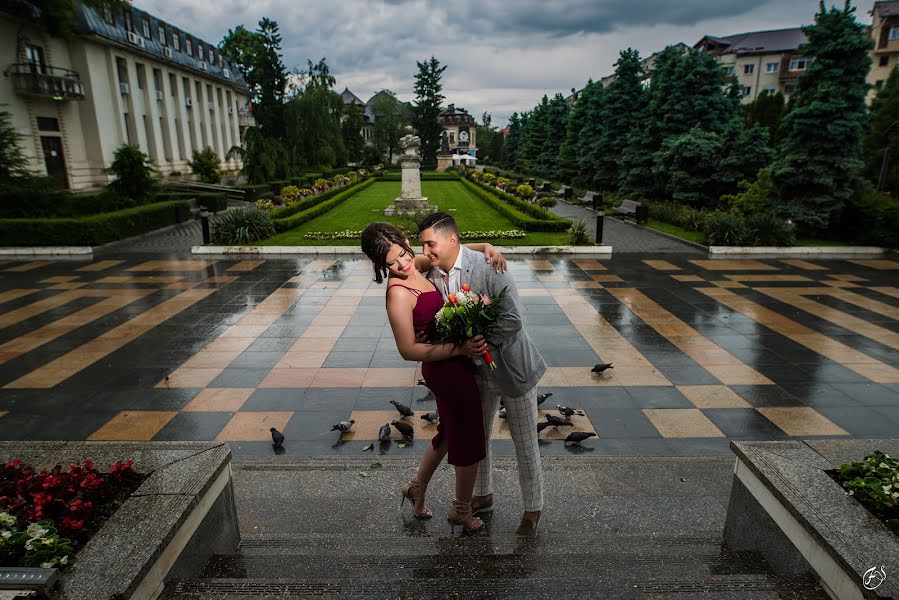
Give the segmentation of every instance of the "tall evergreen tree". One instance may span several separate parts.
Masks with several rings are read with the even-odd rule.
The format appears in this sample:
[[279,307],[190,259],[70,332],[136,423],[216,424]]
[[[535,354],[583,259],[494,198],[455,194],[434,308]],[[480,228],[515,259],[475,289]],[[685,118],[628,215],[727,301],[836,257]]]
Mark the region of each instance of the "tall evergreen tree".
[[899,69],[894,67],[888,79],[871,104],[868,130],[862,138],[863,174],[875,186],[879,184],[885,151],[889,149],[884,185],[884,190],[899,198],[899,124],[890,129],[893,124],[899,122]]
[[287,77],[286,69],[281,59],[281,37],[277,22],[264,17],[259,23],[259,27],[257,31],[260,36],[260,54],[256,68],[259,78],[259,98],[258,103],[254,105],[254,113],[257,123],[264,135],[276,138],[283,137],[284,129],[284,103],[286,91]]
[[517,112],[513,112],[509,120],[509,132],[504,144],[504,155],[502,165],[503,169],[512,170],[517,169],[517,159],[523,131],[527,120],[526,112],[520,116]]
[[530,111],[523,133],[516,160],[516,169],[530,175],[534,173],[537,165],[537,161],[542,151],[546,141],[547,129],[547,114],[549,110],[549,99],[545,94],[540,103]]
[[561,181],[581,187],[585,185],[581,176],[578,162],[582,149],[581,133],[585,120],[586,107],[589,101],[589,97],[596,84],[590,79],[575,100],[567,121],[565,138],[560,147],[557,162],[558,177]]
[[783,94],[779,92],[771,95],[766,91],[760,94],[754,101],[743,106],[746,126],[750,128],[757,126],[765,127],[768,131],[768,140],[771,147],[776,147],[780,140],[781,123],[786,112],[786,104]]
[[638,51],[630,49],[621,52],[616,64],[615,78],[604,90],[600,101],[596,103],[589,120],[597,134],[586,137],[584,153],[585,157],[584,171],[593,174],[590,183],[591,187],[602,190],[617,190],[622,173],[621,158],[627,144],[629,134],[636,128],[641,126],[640,118],[645,104],[645,94],[642,83],[643,69]]
[[798,80],[793,107],[784,120],[783,137],[771,170],[778,197],[774,209],[807,231],[825,231],[834,223],[858,183],[860,141],[866,125],[866,110],[865,101],[868,85],[865,80],[870,67],[869,49],[873,46],[863,26],[857,22],[850,0],[846,0],[844,7],[827,9],[821,1],[813,26],[802,27],[808,42],[800,52],[814,60]]
[[445,98],[442,94],[442,75],[446,68],[433,55],[427,62],[416,62],[419,70],[415,77],[414,89],[416,96],[414,109],[415,113],[414,126],[421,142],[422,160],[423,165],[436,165],[438,151],[443,131],[443,127],[439,119],[442,103]]
[[343,141],[347,156],[348,162],[359,163],[362,159],[365,142],[362,137],[362,129],[365,123],[362,110],[359,106],[354,103],[350,103],[343,106],[343,115],[341,124]]
[[536,161],[536,174],[546,179],[557,179],[559,175],[557,168],[560,147],[565,138],[569,107],[563,96],[558,93],[548,102],[545,123],[545,134],[540,153]]

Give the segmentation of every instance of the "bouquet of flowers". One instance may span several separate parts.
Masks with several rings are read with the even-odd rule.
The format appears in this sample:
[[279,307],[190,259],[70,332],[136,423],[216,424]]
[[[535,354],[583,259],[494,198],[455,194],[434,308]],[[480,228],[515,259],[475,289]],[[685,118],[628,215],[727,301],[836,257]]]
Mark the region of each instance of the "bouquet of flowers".
[[[486,338],[499,328],[498,319],[501,314],[502,301],[506,293],[505,287],[496,297],[492,298],[472,291],[467,283],[463,283],[459,292],[448,296],[443,308],[436,315],[436,329],[438,338],[441,343],[449,343],[461,344],[473,336],[480,335]],[[489,372],[498,368],[487,349],[482,357]]]

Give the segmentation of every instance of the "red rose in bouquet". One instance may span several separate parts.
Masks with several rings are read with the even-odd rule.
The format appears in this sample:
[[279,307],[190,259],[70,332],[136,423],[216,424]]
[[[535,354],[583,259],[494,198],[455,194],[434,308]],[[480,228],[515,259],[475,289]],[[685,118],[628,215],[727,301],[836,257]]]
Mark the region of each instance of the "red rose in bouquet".
[[[471,291],[469,284],[463,283],[460,291],[454,294],[449,294],[444,306],[435,316],[437,333],[439,342],[461,344],[470,338],[479,335],[487,338],[499,328],[498,320],[502,313],[502,301],[506,293],[505,288],[494,298]],[[498,368],[487,349],[482,357],[489,372]]]

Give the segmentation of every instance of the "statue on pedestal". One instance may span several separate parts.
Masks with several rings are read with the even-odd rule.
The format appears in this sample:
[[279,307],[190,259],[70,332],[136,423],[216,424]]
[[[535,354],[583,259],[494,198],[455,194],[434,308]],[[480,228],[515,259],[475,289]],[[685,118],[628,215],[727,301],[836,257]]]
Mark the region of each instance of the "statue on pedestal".
[[405,135],[399,140],[399,147],[402,152],[398,160],[402,169],[402,184],[400,197],[395,199],[394,203],[385,209],[385,215],[413,215],[425,212],[433,212],[438,209],[428,203],[427,199],[421,195],[420,169],[421,159],[421,141],[418,135],[414,135],[412,126],[406,126],[404,130]]
[[401,160],[406,157],[411,157],[419,161],[421,158],[420,148],[421,146],[421,142],[419,137],[413,134],[413,130],[411,126],[407,126],[403,129],[405,134],[399,141],[399,146],[403,153],[400,159]]

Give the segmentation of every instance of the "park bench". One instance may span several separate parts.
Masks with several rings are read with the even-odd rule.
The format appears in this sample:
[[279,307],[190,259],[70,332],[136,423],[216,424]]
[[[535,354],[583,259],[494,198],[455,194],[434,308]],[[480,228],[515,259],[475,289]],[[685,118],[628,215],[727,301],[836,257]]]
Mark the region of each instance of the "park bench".
[[572,188],[567,185],[562,185],[559,190],[555,192],[556,198],[563,199],[567,200],[572,198]]
[[545,180],[539,187],[536,191],[543,194],[547,194],[552,193],[552,189],[551,182]]
[[533,189],[536,189],[536,180],[533,178],[529,178],[526,183]]
[[625,218],[630,217],[634,217],[635,221],[639,223],[645,223],[648,219],[648,207],[642,203],[631,200],[623,200],[620,206],[615,208],[613,212],[617,215],[620,215]]
[[601,204],[602,201],[601,196],[599,193],[591,191],[587,191],[584,196],[578,199],[578,203],[584,206],[588,206],[593,207],[596,205]]

